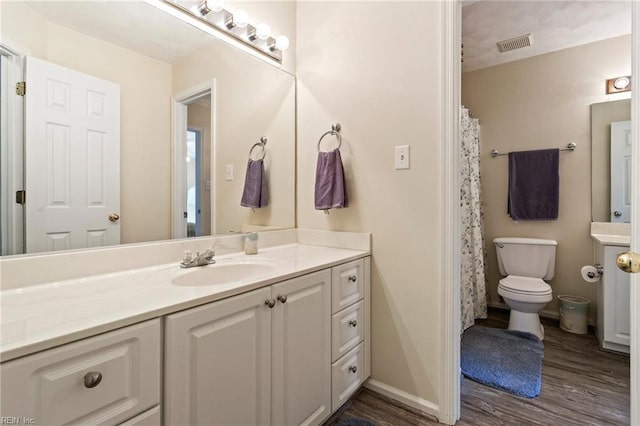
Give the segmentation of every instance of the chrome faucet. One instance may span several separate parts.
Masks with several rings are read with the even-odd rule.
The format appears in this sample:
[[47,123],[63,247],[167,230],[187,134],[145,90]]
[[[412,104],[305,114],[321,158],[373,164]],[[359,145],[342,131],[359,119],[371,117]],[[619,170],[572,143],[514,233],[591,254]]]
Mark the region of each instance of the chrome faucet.
[[215,263],[215,261],[213,258],[215,254],[213,250],[207,248],[203,253],[196,252],[195,257],[190,250],[183,253],[183,258],[180,264],[180,268],[188,268],[207,265]]

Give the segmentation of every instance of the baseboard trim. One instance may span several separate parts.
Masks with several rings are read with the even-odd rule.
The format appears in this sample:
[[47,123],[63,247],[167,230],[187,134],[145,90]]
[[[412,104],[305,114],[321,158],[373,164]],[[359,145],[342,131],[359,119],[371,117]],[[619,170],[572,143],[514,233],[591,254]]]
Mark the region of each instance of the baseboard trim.
[[374,379],[369,379],[364,383],[364,387],[392,399],[404,404],[421,412],[435,417],[439,419],[440,417],[440,410],[438,405],[396,388],[381,382]]

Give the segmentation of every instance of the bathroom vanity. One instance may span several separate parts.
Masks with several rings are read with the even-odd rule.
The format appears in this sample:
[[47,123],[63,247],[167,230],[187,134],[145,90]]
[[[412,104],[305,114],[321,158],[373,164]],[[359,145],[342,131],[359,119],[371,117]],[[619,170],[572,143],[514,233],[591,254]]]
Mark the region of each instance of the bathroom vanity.
[[621,232],[616,234],[604,233],[600,230],[595,233],[592,225],[592,235],[595,247],[595,263],[603,266],[603,275],[596,285],[597,312],[596,333],[601,349],[630,353],[630,307],[629,303],[630,293],[630,276],[616,267],[616,258],[620,252],[629,251],[630,243],[630,237]]
[[[181,270],[177,261],[49,282],[2,290],[2,329],[0,374],[2,380],[1,415],[42,424],[124,424],[128,425],[319,424],[337,410],[370,375],[370,261],[369,234],[291,230],[268,233],[258,255],[250,256],[232,249],[215,259],[217,264]],[[107,262],[126,263],[133,251],[145,258],[167,258],[190,244],[211,245],[211,238],[114,248],[68,254],[77,262],[102,253]],[[6,276],[15,276],[19,268],[52,265],[51,255],[64,263],[63,253],[3,260],[1,266],[10,268]],[[240,236],[224,237],[223,245],[239,246]]]

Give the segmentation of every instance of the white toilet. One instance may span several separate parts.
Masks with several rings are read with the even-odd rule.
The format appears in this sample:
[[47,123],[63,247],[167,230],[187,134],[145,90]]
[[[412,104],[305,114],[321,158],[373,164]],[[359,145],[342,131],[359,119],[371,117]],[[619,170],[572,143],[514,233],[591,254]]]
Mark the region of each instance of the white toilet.
[[506,277],[499,281],[498,294],[504,298],[505,302],[511,309],[508,329],[528,332],[537,336],[541,341],[544,337],[544,329],[540,322],[538,313],[546,304],[552,300],[552,289],[544,280],[553,279],[555,267],[555,258],[557,242],[553,240],[526,238],[495,238],[494,243],[496,248],[499,272]]

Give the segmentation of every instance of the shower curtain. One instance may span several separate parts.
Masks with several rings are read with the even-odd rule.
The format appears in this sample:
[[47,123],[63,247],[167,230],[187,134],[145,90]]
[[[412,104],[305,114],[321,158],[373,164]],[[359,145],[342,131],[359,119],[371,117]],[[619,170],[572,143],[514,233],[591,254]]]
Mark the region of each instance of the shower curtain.
[[481,197],[479,151],[479,120],[471,117],[468,109],[462,106],[461,113],[461,140],[460,161],[461,175],[460,179],[461,189],[461,327],[462,331],[473,325],[476,318],[487,318],[487,306],[485,280],[485,258],[482,201]]

